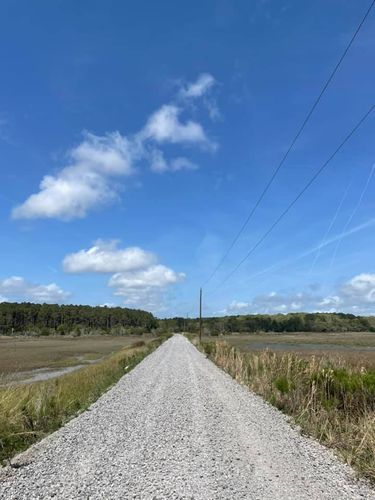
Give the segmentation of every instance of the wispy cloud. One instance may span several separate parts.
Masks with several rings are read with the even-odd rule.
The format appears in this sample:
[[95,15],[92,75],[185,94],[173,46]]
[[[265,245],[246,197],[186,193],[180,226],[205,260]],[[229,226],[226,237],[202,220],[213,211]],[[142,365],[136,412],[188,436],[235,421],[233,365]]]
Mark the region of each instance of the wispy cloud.
[[202,73],[195,82],[190,82],[182,85],[178,94],[179,100],[193,107],[196,100],[200,99],[207,110],[210,118],[215,121],[222,117],[215,98],[214,88],[217,88],[217,82],[211,74],[207,73]]
[[184,157],[179,157],[175,158],[168,162],[161,151],[157,149],[154,149],[151,154],[150,159],[150,167],[153,172],[158,173],[163,173],[167,171],[176,172],[182,170],[197,170],[198,166],[194,163],[188,159]]
[[[373,177],[375,169],[375,164],[371,168],[365,184],[357,202],[350,215],[345,225],[343,230],[343,234],[345,234],[350,226],[351,223],[361,206],[365,195],[368,189],[370,183]],[[331,268],[335,261],[337,255],[339,251],[343,238],[339,238],[337,242],[332,256],[331,263]]]
[[334,214],[320,244],[317,250],[311,266],[309,271],[309,275],[311,275],[320,256],[321,250],[324,246],[328,238],[331,233],[331,231],[334,226],[342,207],[347,196],[350,188],[350,181],[344,193]]
[[201,97],[209,92],[215,84],[216,82],[214,78],[211,74],[207,73],[202,73],[195,82],[189,83],[185,85],[180,89],[179,93],[180,97],[187,99],[192,99]]
[[251,280],[256,277],[263,275],[267,273],[287,266],[297,261],[316,253],[318,250],[320,251],[324,248],[340,240],[351,236],[356,233],[375,225],[375,218],[368,219],[369,220],[346,231],[327,239],[323,242],[316,246],[314,246],[298,255],[291,258],[280,261],[258,272],[251,275],[248,279]]

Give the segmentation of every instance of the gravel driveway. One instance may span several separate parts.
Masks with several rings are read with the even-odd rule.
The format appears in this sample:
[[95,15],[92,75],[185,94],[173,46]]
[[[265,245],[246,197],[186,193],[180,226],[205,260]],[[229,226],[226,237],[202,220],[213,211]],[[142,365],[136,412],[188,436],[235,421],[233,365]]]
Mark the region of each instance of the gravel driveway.
[[18,457],[16,461],[22,466],[16,469],[3,469],[0,473],[0,498],[9,499],[172,499],[286,499],[300,500],[375,498],[375,491],[355,482],[350,468],[340,463],[333,454],[312,440],[303,437],[289,425],[286,418],[279,412],[238,384],[209,361],[190,343],[183,337],[176,335],[150,355],[83,414]]

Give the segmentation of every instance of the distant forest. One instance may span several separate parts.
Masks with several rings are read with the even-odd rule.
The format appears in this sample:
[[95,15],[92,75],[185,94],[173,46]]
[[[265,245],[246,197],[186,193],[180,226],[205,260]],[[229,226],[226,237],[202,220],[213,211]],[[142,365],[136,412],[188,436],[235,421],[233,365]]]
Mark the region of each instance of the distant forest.
[[[66,335],[108,334],[117,335],[133,335],[145,333],[180,332],[198,333],[199,323],[197,318],[188,319],[180,317],[165,319],[156,319],[151,312],[126,308],[78,305],[35,304],[31,303],[8,303],[2,302],[0,306],[0,334],[5,335],[49,335],[53,334]],[[216,336],[224,334],[266,332],[299,332],[313,331],[318,332],[375,331],[375,316],[356,316],[352,314],[336,313],[292,313],[288,314],[267,315],[263,314],[203,318],[203,334]]]
[[151,313],[141,310],[137,310],[118,307],[94,307],[83,305],[67,305],[20,303],[10,303],[2,302],[0,306],[0,334],[6,335],[23,333],[40,335],[59,334],[72,334],[77,335],[93,333],[108,333],[122,335],[139,334],[145,332],[150,332],[158,327],[158,321]]
[[[375,332],[375,316],[356,316],[352,314],[336,313],[291,313],[287,314],[281,314],[269,315],[263,314],[217,317],[203,318],[203,329],[205,334],[212,335],[239,333],[270,332],[305,332],[309,331],[322,332],[369,331]],[[158,321],[165,330],[170,332],[174,331],[178,332],[185,331],[193,333],[197,332],[199,327],[198,319],[188,319],[178,317]]]

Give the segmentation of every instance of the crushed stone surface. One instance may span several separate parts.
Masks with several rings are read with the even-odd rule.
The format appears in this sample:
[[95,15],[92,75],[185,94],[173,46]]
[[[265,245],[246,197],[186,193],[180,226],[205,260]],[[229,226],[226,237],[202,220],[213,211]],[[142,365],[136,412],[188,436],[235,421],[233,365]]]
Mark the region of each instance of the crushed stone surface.
[[86,411],[59,430],[14,459],[19,468],[4,467],[0,472],[0,499],[7,499],[179,499],[257,499],[261,500],[274,499],[312,500],[327,499],[375,499],[375,491],[365,483],[355,480],[353,471],[337,459],[332,452],[311,439],[304,437],[290,425],[284,415],[232,379],[212,363],[187,340],[176,334],[145,359]]

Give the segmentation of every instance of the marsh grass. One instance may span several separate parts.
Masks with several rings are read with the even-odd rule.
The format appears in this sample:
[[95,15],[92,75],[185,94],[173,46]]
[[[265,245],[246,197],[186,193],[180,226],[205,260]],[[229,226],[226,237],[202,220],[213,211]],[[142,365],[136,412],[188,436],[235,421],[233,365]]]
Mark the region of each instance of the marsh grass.
[[156,337],[147,334],[140,336],[127,336],[93,335],[78,337],[65,336],[31,337],[10,337],[0,336],[0,374],[11,375],[18,372],[24,372],[44,368],[54,369],[78,365],[91,360],[99,360],[113,354],[123,348],[131,346],[137,341],[149,341]]
[[241,383],[245,384],[272,404],[287,414],[291,415],[304,432],[316,438],[326,445],[337,450],[346,461],[363,476],[375,482],[375,370],[366,368],[359,363],[355,366],[337,358],[334,363],[321,357],[303,358],[293,353],[274,353],[269,351],[257,352],[241,352],[225,342],[204,342],[201,347],[214,362]]
[[[298,357],[307,358],[314,357],[318,358],[329,359],[334,365],[338,364],[349,364],[355,367],[360,365],[368,369],[375,369],[375,336],[374,332],[308,332],[286,333],[263,333],[259,333],[222,336],[219,341],[224,341],[242,351],[261,352],[267,349],[277,353],[295,353]],[[206,336],[205,341],[213,340]]]
[[0,389],[0,460],[4,463],[16,454],[60,427],[73,417],[86,409],[125,374],[162,343],[164,339],[159,338],[147,343],[140,341],[131,346],[121,350],[97,364],[88,366],[59,378],[27,385],[11,386]]

